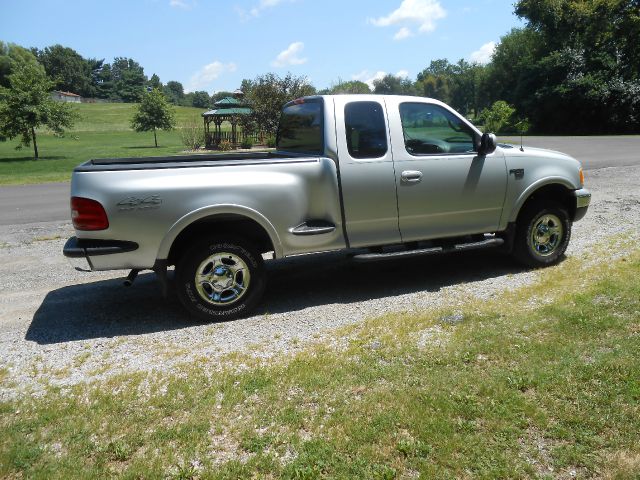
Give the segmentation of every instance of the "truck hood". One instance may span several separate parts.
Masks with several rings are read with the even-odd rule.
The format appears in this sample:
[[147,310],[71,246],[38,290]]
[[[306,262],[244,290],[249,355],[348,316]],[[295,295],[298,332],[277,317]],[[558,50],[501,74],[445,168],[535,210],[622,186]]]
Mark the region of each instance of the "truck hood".
[[520,146],[518,145],[503,143],[499,143],[498,146],[501,149],[505,156],[512,157],[525,157],[547,159],[551,159],[572,164],[579,168],[581,167],[581,163],[576,159],[564,153],[552,150],[524,146],[522,151],[520,150]]

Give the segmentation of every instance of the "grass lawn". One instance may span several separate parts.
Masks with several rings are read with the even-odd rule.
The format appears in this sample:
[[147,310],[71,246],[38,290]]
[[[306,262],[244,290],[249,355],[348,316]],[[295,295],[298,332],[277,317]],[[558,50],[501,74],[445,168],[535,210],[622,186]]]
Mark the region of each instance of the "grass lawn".
[[608,262],[585,265],[584,259],[571,259],[542,273],[537,283],[486,301],[469,301],[450,322],[452,311],[429,311],[378,317],[336,333],[336,337],[350,339],[343,348],[318,343],[296,355],[261,364],[250,357],[230,356],[221,373],[205,358],[167,374],[156,373],[122,376],[100,384],[78,386],[65,393],[52,389],[43,397],[0,403],[0,476],[11,478],[88,478],[122,476],[129,478],[418,478],[640,478],[640,249],[628,242],[626,254]]
[[[165,132],[158,132],[159,148],[154,148],[152,132],[137,133],[131,130],[130,121],[135,108],[134,104],[117,104],[81,104],[72,106],[79,112],[80,117],[72,131],[68,132],[64,138],[57,138],[45,132],[40,132],[37,137],[40,159],[34,161],[32,147],[15,150],[16,141],[0,142],[0,184],[18,184],[69,181],[73,167],[92,158],[117,157],[135,157],[178,154],[185,149],[177,131]],[[178,126],[187,119],[195,119],[200,122],[202,109],[183,107],[176,107],[176,118]]]

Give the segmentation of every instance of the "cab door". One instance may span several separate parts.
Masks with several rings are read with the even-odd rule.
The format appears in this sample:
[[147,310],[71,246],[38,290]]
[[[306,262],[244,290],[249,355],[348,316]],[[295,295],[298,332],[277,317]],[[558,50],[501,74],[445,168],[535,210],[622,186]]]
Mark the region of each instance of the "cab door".
[[500,220],[506,191],[507,179],[505,159],[500,150],[488,155],[479,155],[474,150],[480,134],[444,104],[417,99],[387,98],[387,108],[391,130],[398,201],[399,227],[403,242],[427,239],[461,236],[470,234],[496,231]]
[[359,95],[355,101],[353,96],[334,96],[337,144],[339,160],[343,203],[348,237],[351,247],[360,247],[399,243],[401,239],[398,224],[395,172],[389,134],[389,127],[383,97],[368,95]]

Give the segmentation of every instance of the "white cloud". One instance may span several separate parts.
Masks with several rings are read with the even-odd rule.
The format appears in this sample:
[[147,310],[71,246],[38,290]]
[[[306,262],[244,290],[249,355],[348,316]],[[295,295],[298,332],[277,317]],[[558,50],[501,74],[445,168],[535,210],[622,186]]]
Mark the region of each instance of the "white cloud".
[[[351,80],[357,80],[361,81],[365,83],[373,90],[375,80],[380,80],[386,76],[388,72],[382,71],[378,71],[374,74],[371,74],[368,70],[364,70],[356,74],[351,76]],[[406,70],[399,70],[394,76],[405,78],[409,77],[409,72]]]
[[180,8],[189,10],[190,9],[194,6],[195,2],[191,2],[188,0],[170,0],[169,3],[170,6],[176,8]]
[[[240,8],[236,8],[237,12],[243,20],[248,20],[252,18],[258,17],[264,10],[275,7],[283,3],[288,2],[293,2],[297,0],[261,0],[248,10]],[[181,1],[183,0],[176,0]]]
[[406,27],[402,27],[394,36],[394,40],[401,40],[409,37],[413,35],[410,29]]
[[290,65],[300,65],[306,63],[308,59],[306,58],[301,58],[299,55],[304,48],[304,42],[294,42],[285,50],[279,53],[275,60],[270,64],[274,67],[284,67]]
[[187,91],[196,91],[204,88],[223,74],[236,71],[237,67],[235,63],[231,63],[225,64],[219,61],[215,61],[202,67],[199,71],[192,75]]
[[481,46],[479,50],[477,50],[470,54],[469,59],[473,62],[482,64],[486,64],[490,62],[493,55],[495,51],[497,45],[495,41],[491,41]]
[[374,19],[369,19],[369,22],[378,27],[401,26],[393,38],[396,40],[400,40],[408,38],[415,33],[410,29],[417,26],[419,33],[425,33],[433,31],[436,27],[436,21],[445,17],[446,12],[438,0],[403,0],[399,7],[388,15]]

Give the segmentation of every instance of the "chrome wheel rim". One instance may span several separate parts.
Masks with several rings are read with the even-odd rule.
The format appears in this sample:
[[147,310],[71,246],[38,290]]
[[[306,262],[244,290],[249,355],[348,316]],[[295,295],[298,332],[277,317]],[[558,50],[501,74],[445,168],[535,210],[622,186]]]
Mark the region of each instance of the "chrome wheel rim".
[[220,252],[210,256],[200,263],[195,273],[195,284],[197,291],[203,300],[213,305],[224,306],[232,304],[240,300],[246,293],[250,284],[250,272],[246,263],[237,255],[226,252]]
[[532,227],[530,241],[531,247],[538,256],[546,257],[554,254],[561,242],[563,235],[563,226],[560,218],[555,215],[549,214],[545,214],[536,220]]

